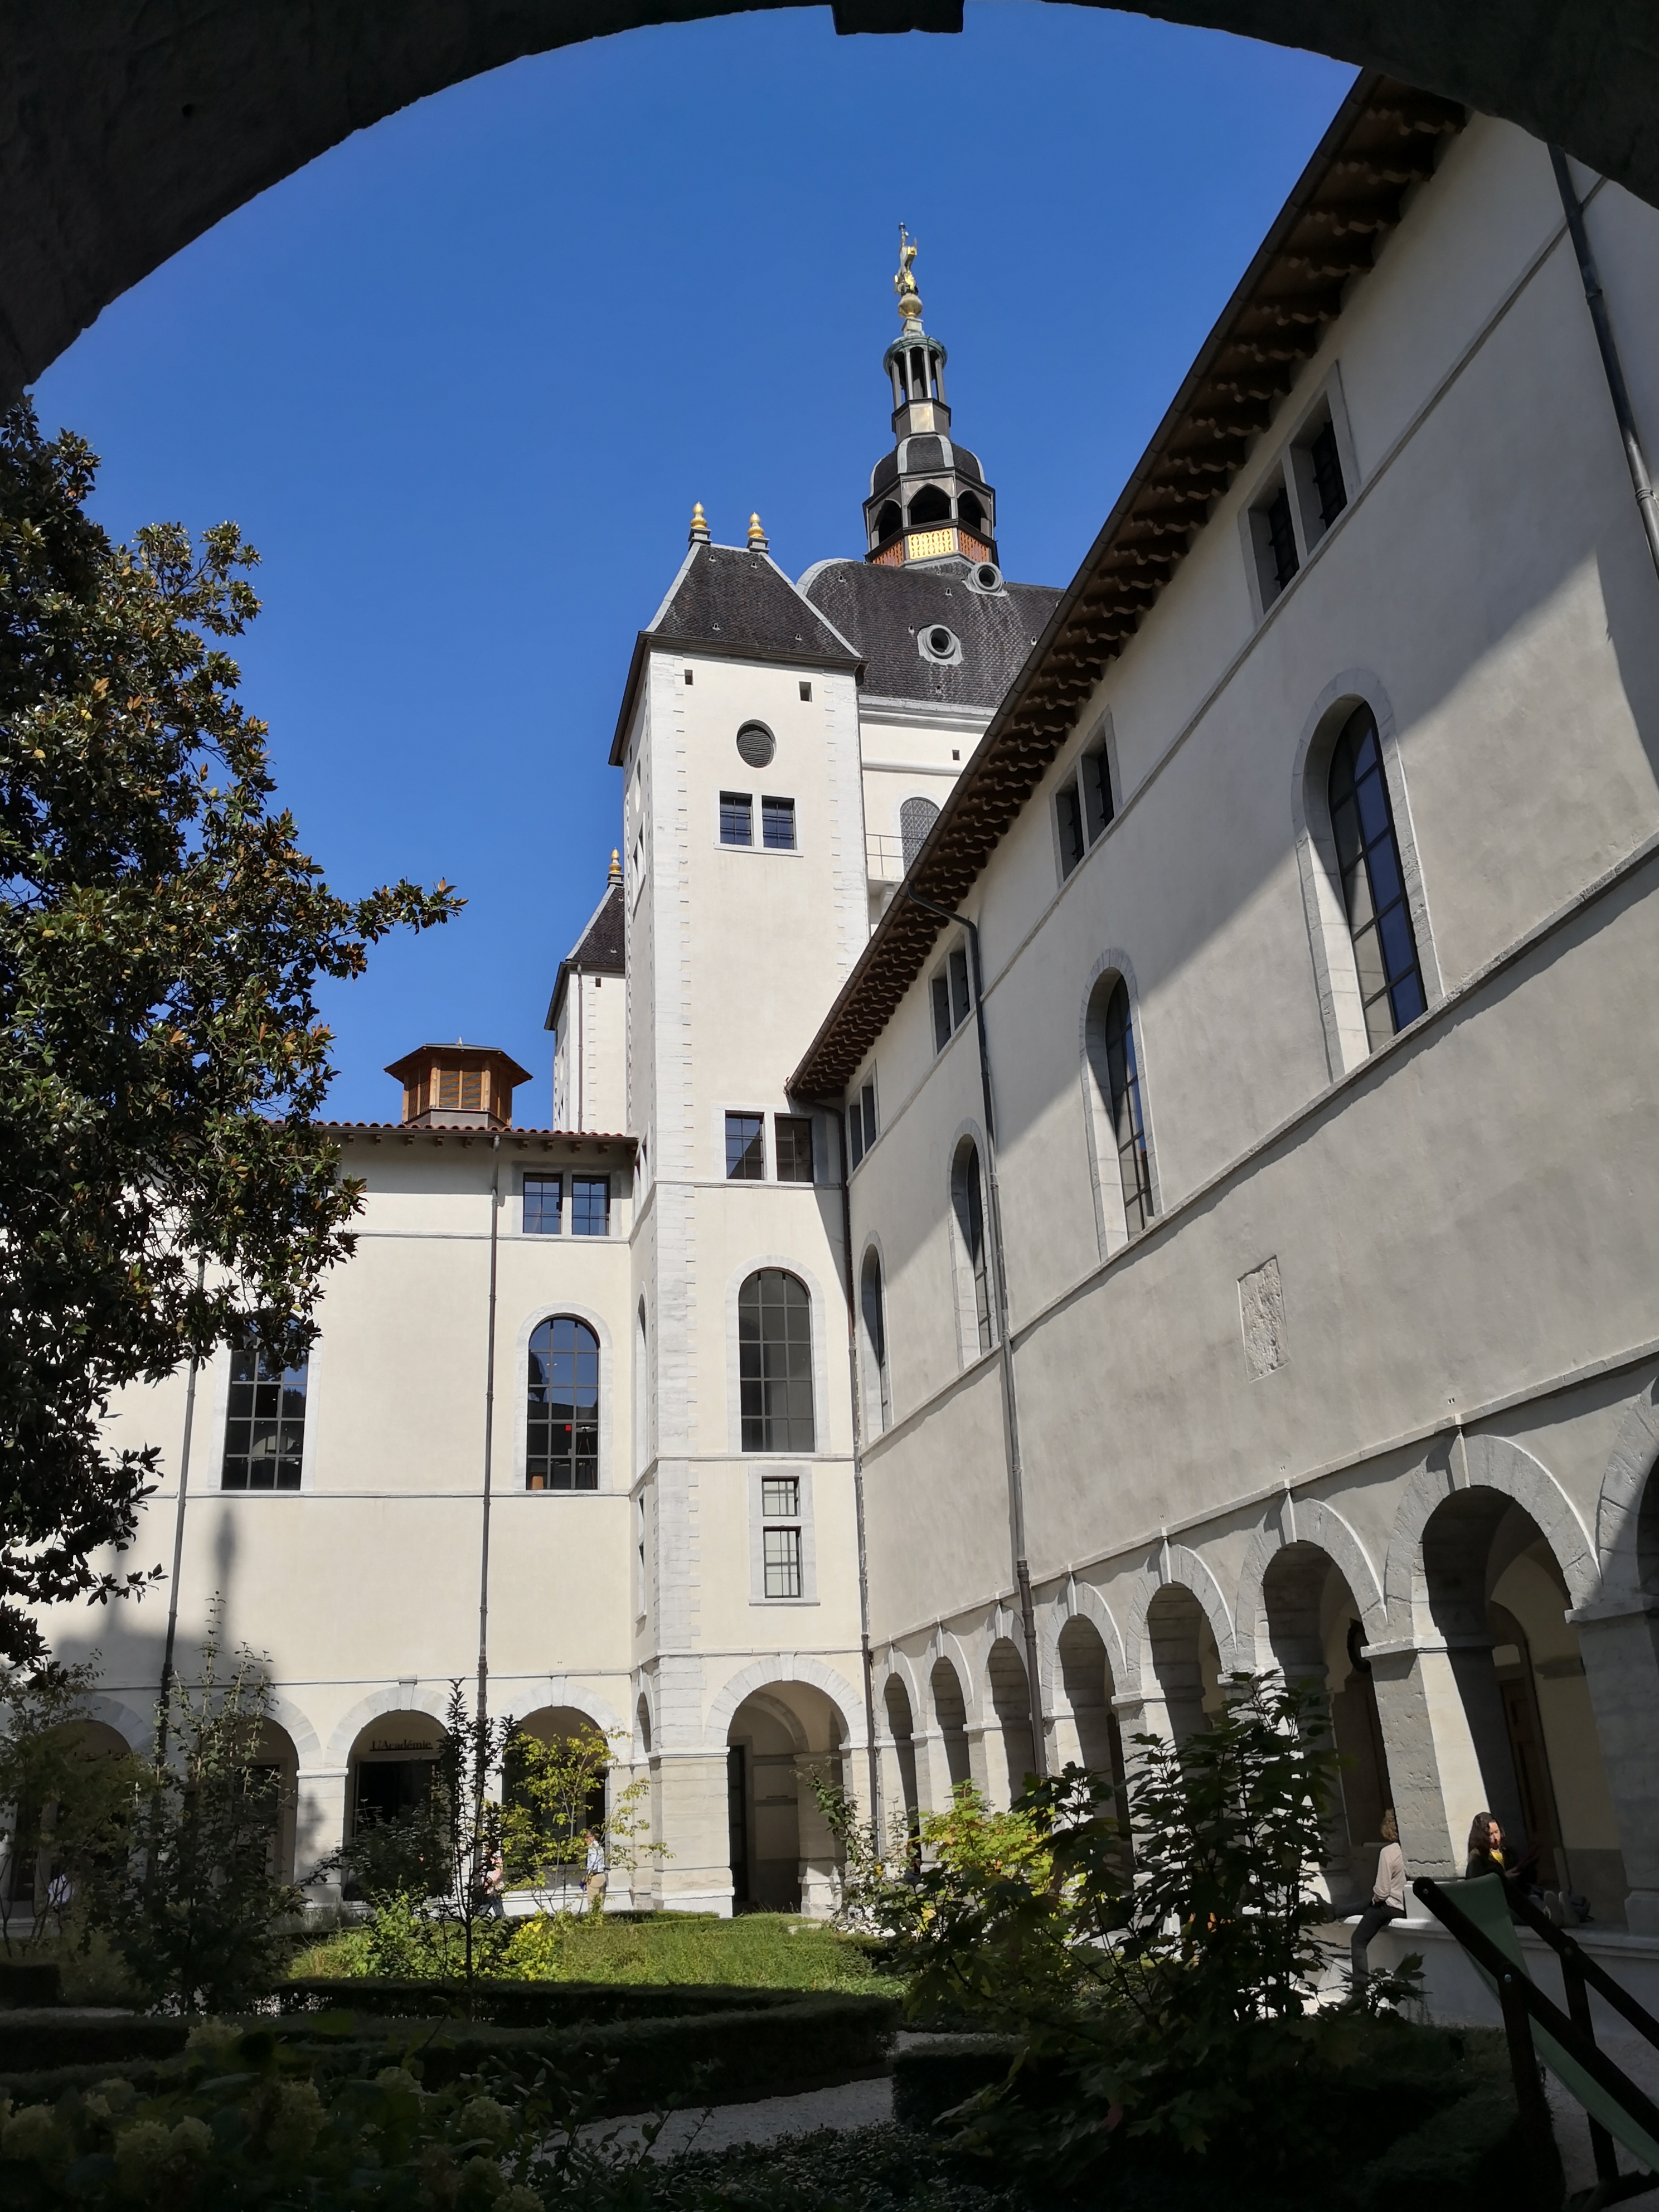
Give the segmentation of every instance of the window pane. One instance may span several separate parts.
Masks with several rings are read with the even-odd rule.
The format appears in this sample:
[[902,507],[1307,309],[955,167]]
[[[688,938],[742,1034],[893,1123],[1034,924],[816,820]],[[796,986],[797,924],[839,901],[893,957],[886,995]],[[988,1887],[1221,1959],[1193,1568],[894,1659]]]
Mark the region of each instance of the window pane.
[[720,795],[720,839],[723,843],[746,847],[752,844],[752,809],[750,795],[722,792]]
[[1288,492],[1282,484],[1265,513],[1274,578],[1278,589],[1282,591],[1297,572],[1299,562],[1296,546]]
[[1372,894],[1377,910],[1383,910],[1404,898],[1404,887],[1395,841],[1391,836],[1378,840],[1368,851],[1367,861]]
[[572,1176],[572,1231],[574,1235],[603,1237],[609,1235],[610,1178]]
[[761,1115],[728,1113],[726,1116],[726,1152],[727,1179],[762,1180],[764,1176],[763,1123]]
[[1400,855],[1375,720],[1369,707],[1361,706],[1351,715],[1334,747],[1328,788],[1334,826],[1340,846],[1352,845],[1354,818],[1362,829],[1364,850],[1356,862],[1345,852],[1344,890],[1369,1042],[1373,1048],[1425,1009],[1426,1001],[1405,890]]
[[524,1233],[553,1235],[560,1234],[562,1183],[562,1176],[527,1176],[524,1178]]
[[1310,450],[1322,523],[1328,527],[1348,502],[1333,424],[1328,421],[1312,441]]
[[855,1168],[862,1159],[864,1150],[861,1108],[856,1101],[847,1109],[847,1122],[850,1165]]
[[1145,1227],[1152,1216],[1149,1158],[1146,1145],[1135,1047],[1127,984],[1120,978],[1109,1005],[1105,1029],[1113,1121],[1119,1153],[1121,1180],[1127,1226],[1132,1235]]
[[1081,807],[1075,782],[1068,782],[1057,792],[1056,803],[1062,872],[1068,875],[1081,860],[1085,850]]
[[768,1598],[798,1598],[801,1595],[800,1531],[796,1528],[768,1528],[763,1532],[764,1592]]
[[799,1479],[790,1477],[767,1477],[763,1480],[763,1512],[768,1518],[791,1518],[799,1514]]
[[875,1089],[872,1083],[866,1083],[862,1088],[860,1095],[864,1143],[866,1150],[875,1144],[878,1134]]
[[738,1306],[740,1419],[742,1448],[745,1450],[811,1450],[816,1448],[812,1397],[810,1304],[804,1285],[783,1270],[764,1269],[750,1277],[740,1290]]
[[931,984],[935,1048],[939,1051],[949,1042],[953,1028],[951,1009],[950,987],[946,975],[941,974],[933,978]]
[[793,799],[762,798],[763,840],[765,848],[775,850],[793,850],[795,847],[795,817]]
[[526,1419],[526,1488],[533,1490],[596,1489],[599,1442],[599,1346],[593,1331],[574,1316],[562,1316],[543,1322],[532,1334],[530,1347]]
[[1091,843],[1114,819],[1109,760],[1105,745],[1102,743],[1085,757],[1082,769],[1082,781],[1087,834]]
[[273,1363],[259,1346],[233,1350],[221,1487],[230,1491],[299,1489],[301,1478],[308,1373],[306,1364],[295,1369]]
[[812,1122],[809,1117],[775,1116],[776,1174],[779,1181],[810,1183],[814,1180]]
[[1392,988],[1389,995],[1395,1029],[1402,1029],[1424,1012],[1426,1003],[1419,976],[1414,968],[1404,979]]
[[968,958],[965,948],[958,947],[951,951],[948,963],[953,1026],[958,1026],[966,1019],[970,1008]]

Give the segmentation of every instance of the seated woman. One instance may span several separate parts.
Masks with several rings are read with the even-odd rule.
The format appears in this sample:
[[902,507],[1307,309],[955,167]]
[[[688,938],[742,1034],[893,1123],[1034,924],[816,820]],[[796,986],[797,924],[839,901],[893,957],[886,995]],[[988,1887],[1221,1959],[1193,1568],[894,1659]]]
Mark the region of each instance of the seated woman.
[[1498,1820],[1487,1810],[1476,1814],[1470,1828],[1464,1879],[1472,1879],[1495,1873],[1502,1876],[1511,1906],[1516,1894],[1535,1899],[1538,1894],[1534,1876],[1539,1854],[1536,1845],[1523,1854],[1517,1854],[1509,1846]]

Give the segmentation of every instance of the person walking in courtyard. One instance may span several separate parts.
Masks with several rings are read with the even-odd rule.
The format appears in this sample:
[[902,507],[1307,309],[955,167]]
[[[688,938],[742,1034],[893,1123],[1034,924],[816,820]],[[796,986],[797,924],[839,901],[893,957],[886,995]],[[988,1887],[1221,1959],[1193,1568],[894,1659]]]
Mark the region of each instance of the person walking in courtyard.
[[586,1855],[586,1877],[584,1886],[585,1910],[590,1913],[602,1911],[608,1882],[607,1862],[603,1838],[598,1832],[590,1828],[585,1831]]
[[1374,1936],[1395,1919],[1405,1917],[1405,1863],[1395,1814],[1391,1808],[1384,1813],[1382,1823],[1382,1845],[1370,1903],[1362,1913],[1351,1939],[1352,1978],[1354,1994],[1361,1993],[1368,1978],[1368,1949]]

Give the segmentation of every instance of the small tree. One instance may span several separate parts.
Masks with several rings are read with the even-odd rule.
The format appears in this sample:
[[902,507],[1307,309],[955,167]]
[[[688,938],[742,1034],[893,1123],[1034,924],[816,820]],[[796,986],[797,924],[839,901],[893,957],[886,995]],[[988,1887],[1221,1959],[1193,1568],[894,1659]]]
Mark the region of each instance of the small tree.
[[668,1856],[664,1844],[650,1840],[644,1809],[649,1783],[641,1777],[614,1794],[607,1794],[607,1780],[620,1763],[612,1747],[626,1733],[591,1729],[547,1741],[520,1732],[512,1737],[507,1748],[508,1800],[502,1821],[502,1851],[508,1880],[534,1891],[544,1912],[556,1882],[562,1892],[569,1868],[585,1866],[586,1833],[599,1837],[610,1869],[634,1874],[642,1859]]
[[[0,1929],[8,1955],[39,1940],[54,1927],[62,1935],[67,1911],[83,1895],[96,1869],[125,1855],[131,1824],[135,1765],[128,1756],[100,1749],[87,1742],[88,1701],[99,1677],[95,1662],[70,1668],[51,1663],[36,1670],[0,1669]],[[26,1922],[16,1908],[26,1891],[30,1906]]]
[[281,1776],[260,1756],[272,1696],[264,1662],[242,1645],[222,1673],[216,1608],[191,1682],[176,1674],[158,1711],[156,1749],[131,1765],[130,1850],[94,1867],[88,1886],[88,1926],[103,1929],[135,1988],[150,2006],[191,2012],[241,2009],[274,1987],[287,1966],[286,1927],[302,1904],[302,1893],[277,1879],[273,1858],[283,1807]]

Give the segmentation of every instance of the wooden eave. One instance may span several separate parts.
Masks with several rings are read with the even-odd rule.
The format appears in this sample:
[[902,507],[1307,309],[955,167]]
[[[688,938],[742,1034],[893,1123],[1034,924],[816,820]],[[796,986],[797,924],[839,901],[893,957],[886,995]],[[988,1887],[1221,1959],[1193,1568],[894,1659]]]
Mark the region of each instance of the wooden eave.
[[[1433,174],[1441,143],[1465,125],[1464,108],[1370,70],[1357,80],[1217,323],[1103,526],[935,820],[905,879],[933,903],[954,907],[967,892],[1075,725],[1077,712],[1145,618],[1340,311],[1353,282],[1372,266],[1376,244],[1399,220],[1406,192]],[[831,1099],[843,1092],[926,962],[942,924],[899,892],[884,913],[787,1087],[801,1099]]]

